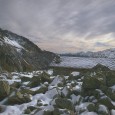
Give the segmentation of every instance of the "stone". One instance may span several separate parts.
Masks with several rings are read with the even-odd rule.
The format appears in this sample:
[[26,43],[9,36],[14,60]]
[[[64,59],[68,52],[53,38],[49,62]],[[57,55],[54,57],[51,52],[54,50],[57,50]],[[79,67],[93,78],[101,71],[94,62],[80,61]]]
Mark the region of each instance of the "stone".
[[101,104],[106,106],[109,110],[114,109],[115,109],[115,107],[112,103],[110,99],[108,97],[104,97],[100,99],[99,98],[99,103],[101,103]]
[[56,106],[62,109],[65,109],[74,110],[74,106],[72,102],[69,100],[65,98],[59,98],[61,99],[57,99],[55,100]]
[[31,95],[27,94],[21,94],[20,92],[16,92],[15,95],[12,96],[8,98],[8,104],[12,105],[17,104],[19,104],[26,103],[31,101]]
[[10,86],[7,81],[0,81],[0,100],[4,99],[6,97],[10,94]]

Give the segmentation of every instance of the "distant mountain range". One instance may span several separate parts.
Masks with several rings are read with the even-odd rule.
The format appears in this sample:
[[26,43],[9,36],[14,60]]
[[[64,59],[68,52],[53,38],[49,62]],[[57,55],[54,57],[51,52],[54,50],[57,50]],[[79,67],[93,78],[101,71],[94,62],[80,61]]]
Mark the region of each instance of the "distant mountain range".
[[61,56],[69,56],[82,57],[87,57],[100,58],[115,58],[115,48],[110,48],[112,49],[102,50],[104,51],[93,52],[87,51],[89,52],[85,52],[71,53],[61,54]]
[[52,61],[58,57],[57,55],[51,52],[46,51],[42,51],[39,47],[30,41],[26,38],[18,35],[9,31],[1,29],[0,30],[0,71],[6,70],[9,71],[31,71],[40,69],[47,68]]

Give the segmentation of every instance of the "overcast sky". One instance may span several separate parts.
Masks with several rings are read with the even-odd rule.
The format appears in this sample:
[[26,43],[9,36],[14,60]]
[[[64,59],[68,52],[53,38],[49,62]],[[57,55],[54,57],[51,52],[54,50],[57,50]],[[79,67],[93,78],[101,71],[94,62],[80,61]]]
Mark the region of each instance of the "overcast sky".
[[96,51],[115,47],[115,0],[0,0],[0,27],[11,31],[29,38],[32,41],[37,44],[40,48],[51,51],[59,53],[65,52],[69,52],[88,51],[88,50],[92,51]]

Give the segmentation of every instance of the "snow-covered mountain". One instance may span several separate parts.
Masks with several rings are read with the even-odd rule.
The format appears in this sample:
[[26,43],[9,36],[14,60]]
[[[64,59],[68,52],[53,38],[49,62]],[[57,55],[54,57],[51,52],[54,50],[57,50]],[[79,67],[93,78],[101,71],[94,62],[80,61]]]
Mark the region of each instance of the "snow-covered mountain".
[[0,70],[15,71],[22,71],[35,70],[43,68],[46,68],[52,61],[55,57],[58,57],[55,54],[47,51],[43,51],[36,45],[30,41],[26,38],[13,33],[9,31],[0,29]]
[[61,54],[64,56],[69,56],[82,57],[87,57],[100,58],[115,58],[115,48],[110,48],[112,49],[102,50],[104,51],[93,52],[87,51],[89,52],[82,52],[71,54],[72,53],[66,54]]

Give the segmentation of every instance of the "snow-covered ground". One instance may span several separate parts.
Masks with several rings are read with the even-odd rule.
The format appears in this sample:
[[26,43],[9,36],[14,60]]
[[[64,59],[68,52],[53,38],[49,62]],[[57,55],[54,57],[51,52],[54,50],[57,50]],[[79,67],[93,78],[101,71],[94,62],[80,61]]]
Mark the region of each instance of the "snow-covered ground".
[[[15,82],[19,82],[21,83],[21,87],[17,89],[17,91],[21,91],[21,88],[25,88],[35,92],[36,91],[43,87],[47,87],[48,88],[46,92],[45,90],[45,93],[39,93],[32,95],[30,93],[31,100],[30,102],[26,102],[21,104],[7,105],[7,106],[3,104],[7,99],[8,101],[8,97],[6,97],[2,102],[1,100],[0,105],[3,109],[3,111],[0,115],[24,115],[25,113],[25,109],[26,111],[28,107],[35,107],[35,110],[31,111],[31,114],[36,115],[44,115],[44,111],[54,111],[56,104],[56,99],[58,99],[58,97],[63,96],[62,100],[65,97],[74,105],[75,109],[75,115],[98,115],[96,112],[92,111],[91,112],[88,108],[89,105],[94,105],[95,107],[95,101],[99,101],[94,96],[90,96],[82,97],[81,93],[82,89],[83,82],[84,76],[79,77],[80,73],[81,72],[75,71],[71,72],[70,75],[66,76],[62,76],[58,75],[54,76],[53,74],[53,70],[51,68],[50,70],[42,71],[35,71],[27,73],[28,72],[22,73],[18,73],[14,72],[9,75],[13,77],[9,79],[5,76],[9,76],[8,75],[7,73],[1,74],[2,81],[6,81],[11,85]],[[34,76],[38,75],[38,77],[44,72],[46,72],[49,76],[51,80],[51,82],[49,83],[45,81],[46,82],[42,82],[37,86],[33,87],[29,87],[27,84],[32,81],[31,80]],[[115,115],[115,109],[110,109],[112,110],[108,112],[108,108],[104,105],[100,104],[98,108],[99,112],[104,112],[108,114],[111,112],[111,115]],[[98,94],[103,96],[100,98],[104,98],[107,97],[100,89],[94,89],[100,93]],[[30,78],[31,79],[25,85],[25,81],[21,80],[22,77],[26,78]],[[60,111],[65,111],[70,112],[70,110],[59,108]],[[113,106],[115,106],[115,102],[108,97],[110,101],[112,104],[113,102]],[[114,85],[110,87],[113,91],[114,94],[115,85]],[[70,115],[70,113],[67,114],[63,112],[64,113],[59,115]],[[12,92],[9,97],[14,95],[14,92]],[[89,101],[82,101],[87,99],[88,97]],[[75,93],[73,92],[77,92],[77,94]],[[72,77],[72,79],[69,78]],[[61,86],[59,85],[60,83],[61,85]],[[70,95],[69,97],[67,96]],[[25,93],[26,95],[26,92]],[[40,104],[42,105],[39,105]]]
[[61,56],[61,63],[57,64],[52,63],[51,66],[61,67],[65,67],[80,68],[91,68],[100,63],[100,64],[104,65],[108,67],[112,70],[115,70],[115,59],[105,58],[91,58],[79,57],[75,57]]
[[9,44],[19,49],[20,49],[24,48],[17,42],[13,40],[11,40],[7,37],[4,37],[4,39],[5,43]]

